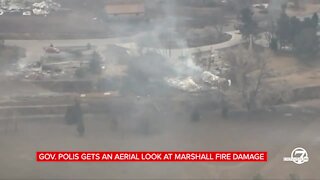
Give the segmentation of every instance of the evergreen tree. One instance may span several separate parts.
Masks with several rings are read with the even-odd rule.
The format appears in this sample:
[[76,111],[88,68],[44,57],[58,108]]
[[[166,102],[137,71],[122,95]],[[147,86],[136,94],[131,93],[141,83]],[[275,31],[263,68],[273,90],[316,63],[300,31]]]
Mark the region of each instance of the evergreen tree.
[[280,44],[280,48],[282,48],[284,46],[288,45],[291,40],[291,36],[292,37],[289,32],[290,32],[290,19],[285,12],[283,12],[277,22],[277,29],[276,34],[278,38]]
[[99,75],[101,72],[101,57],[95,50],[92,55],[91,59],[89,63],[89,70],[91,73]]
[[275,52],[278,50],[278,40],[276,38],[272,38],[269,46],[271,47],[269,48]]
[[317,13],[314,13],[312,17],[312,22],[314,27],[317,28],[318,28],[319,22],[319,18]]
[[250,37],[250,35],[256,35],[258,32],[258,24],[254,21],[253,16],[254,15],[253,11],[249,8],[245,8],[241,11],[240,20],[241,20],[240,31],[243,37],[246,39]]
[[319,43],[318,39],[317,32],[314,28],[305,28],[295,37],[294,44],[293,44],[295,52],[299,57],[305,57],[310,58],[308,57],[313,57],[318,53],[319,47]]

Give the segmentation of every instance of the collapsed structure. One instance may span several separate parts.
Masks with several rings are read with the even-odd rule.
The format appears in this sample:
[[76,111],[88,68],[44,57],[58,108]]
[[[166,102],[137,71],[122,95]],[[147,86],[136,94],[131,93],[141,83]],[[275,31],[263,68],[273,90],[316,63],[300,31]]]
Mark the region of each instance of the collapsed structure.
[[58,3],[51,0],[35,1],[37,0],[27,0],[19,2],[5,0],[1,0],[0,3],[0,15],[15,13],[16,14],[20,14],[25,16],[34,15],[44,15],[44,16],[48,15],[53,11],[57,11],[61,9],[61,5]]

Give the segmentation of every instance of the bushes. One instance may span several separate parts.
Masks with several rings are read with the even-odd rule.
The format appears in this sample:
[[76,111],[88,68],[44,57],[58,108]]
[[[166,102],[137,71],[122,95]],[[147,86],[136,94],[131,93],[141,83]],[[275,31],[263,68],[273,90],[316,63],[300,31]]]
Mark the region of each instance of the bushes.
[[306,18],[303,20],[301,20],[296,17],[289,17],[284,11],[278,20],[274,38],[273,39],[270,44],[270,48],[274,51],[278,49],[278,41],[280,50],[285,47],[291,47],[296,56],[305,58],[314,57],[317,55],[319,48],[319,43],[317,33],[318,24],[319,20],[318,15],[315,13],[312,18]]
[[89,63],[89,70],[92,74],[99,75],[100,75],[102,71],[101,66],[101,59],[102,59],[100,55],[95,51],[94,51],[92,55],[91,59]]
[[78,67],[80,68],[76,69],[75,73],[75,77],[81,79],[86,77],[87,73],[87,72],[86,68],[82,67]]

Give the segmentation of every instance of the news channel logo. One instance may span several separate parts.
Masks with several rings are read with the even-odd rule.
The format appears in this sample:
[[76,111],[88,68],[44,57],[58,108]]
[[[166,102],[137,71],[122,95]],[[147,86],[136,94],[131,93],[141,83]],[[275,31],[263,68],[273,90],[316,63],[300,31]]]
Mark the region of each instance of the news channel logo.
[[288,162],[292,162],[296,164],[301,165],[309,161],[308,153],[307,152],[304,148],[300,147],[298,147],[294,149],[291,153],[291,157],[285,157],[284,156],[283,161]]

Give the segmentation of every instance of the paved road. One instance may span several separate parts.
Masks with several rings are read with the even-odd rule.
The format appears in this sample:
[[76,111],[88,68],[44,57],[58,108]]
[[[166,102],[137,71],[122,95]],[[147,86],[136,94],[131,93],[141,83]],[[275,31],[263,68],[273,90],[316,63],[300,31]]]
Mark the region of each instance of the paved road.
[[[97,49],[103,49],[106,45],[111,44],[116,44],[126,48],[137,49],[137,46],[135,42],[136,37],[141,35],[136,35],[136,36],[121,38],[99,39],[95,39],[63,40],[7,40],[4,42],[8,45],[20,46],[26,49],[26,57],[21,61],[26,63],[35,61],[39,59],[43,53],[43,47],[46,47],[52,43],[56,46],[78,46],[85,45],[89,43],[92,45],[97,47]],[[236,31],[229,31],[228,34],[232,35],[232,37],[229,41],[217,44],[193,48],[175,49],[171,50],[171,56],[167,56],[169,55],[168,49],[144,48],[144,50],[154,51],[171,58],[177,58],[182,55],[189,55],[200,50],[202,51],[215,50],[226,48],[238,44],[242,42],[241,35]]]
[[6,40],[5,43],[7,45],[18,46],[26,49],[26,57],[20,61],[23,63],[23,62],[27,63],[39,60],[40,58],[43,54],[43,47],[47,47],[51,44],[55,45],[56,46],[84,46],[88,44],[89,42],[92,46],[96,46],[98,49],[104,47],[108,44],[122,43],[125,42],[131,41],[131,39],[129,38],[112,38],[108,39],[90,39],[68,40]]
[[201,51],[215,51],[230,47],[234,46],[243,42],[241,35],[240,36],[239,31],[232,31],[228,32],[225,32],[232,36],[230,40],[222,43],[204,46],[189,48],[177,49],[173,49],[169,51],[168,49],[163,49],[149,48],[145,48],[145,50],[150,51],[157,52],[169,58],[175,59],[179,59],[179,57],[184,56],[190,56],[194,53]]

